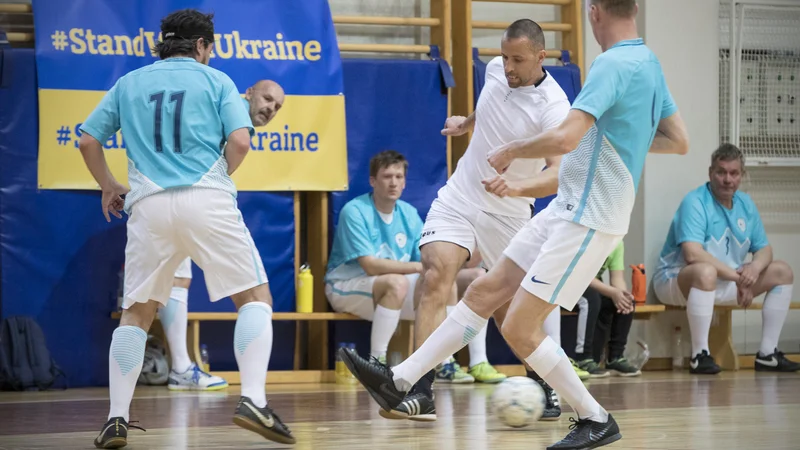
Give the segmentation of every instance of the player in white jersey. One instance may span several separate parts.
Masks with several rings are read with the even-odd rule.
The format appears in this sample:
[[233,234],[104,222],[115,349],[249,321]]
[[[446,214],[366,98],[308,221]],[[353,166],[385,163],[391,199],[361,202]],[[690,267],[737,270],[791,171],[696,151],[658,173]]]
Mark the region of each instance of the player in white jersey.
[[471,284],[464,299],[422,346],[403,363],[391,369],[365,360],[354,352],[343,350],[338,351],[347,366],[384,410],[390,410],[401,402],[409,388],[445,355],[458,351],[484,327],[492,313],[514,296],[501,331],[507,342],[577,413],[578,419],[565,438],[547,449],[588,449],[607,445],[621,438],[619,427],[613,418],[591,395],[578,377],[565,353],[542,329],[542,324],[558,305],[569,310],[575,305],[608,256],[627,232],[637,185],[647,152],[684,154],[689,148],[685,128],[667,86],[659,61],[638,36],[635,18],[638,9],[635,0],[590,0],[589,11],[593,32],[604,52],[594,62],[583,87],[567,117],[557,128],[533,137],[502,146],[489,157],[490,164],[502,174],[516,158],[540,158],[553,155],[565,155],[560,168],[557,197],[516,235],[495,267]]
[[[121,219],[120,209],[128,213],[123,309],[119,327],[114,331],[109,351],[109,378],[110,408],[108,419],[94,443],[97,448],[118,448],[126,445],[130,405],[143,360],[147,334],[159,304],[167,304],[176,268],[188,256],[204,270],[209,294],[212,302],[230,296],[239,311],[234,333],[234,351],[241,378],[241,395],[233,420],[238,425],[277,442],[293,444],[296,439],[268,405],[264,389],[272,345],[272,300],[263,264],[236,203],[236,188],[230,176],[241,164],[250,149],[250,139],[255,129],[233,81],[225,74],[208,66],[214,43],[213,16],[189,8],[172,13],[161,21],[162,40],[154,48],[161,60],[121,76],[81,127],[80,149],[87,166],[102,190],[101,206],[107,221],[110,213]],[[109,170],[101,143],[121,130],[126,138],[130,190],[118,182]]]
[[[171,366],[167,387],[171,390],[195,390],[210,391],[223,389],[229,386],[227,381],[220,377],[208,373],[191,360],[188,353],[186,337],[188,318],[188,291],[192,278],[191,258],[186,258],[175,272],[173,284],[168,303],[159,309],[158,314],[170,351]],[[265,126],[274,118],[284,103],[285,95],[282,87],[276,81],[264,79],[247,88],[243,102],[255,127]]]
[[[531,20],[523,19],[511,24],[505,32],[501,44],[503,56],[490,61],[486,69],[486,83],[481,92],[475,111],[469,118],[452,117],[447,120],[442,134],[459,135],[474,130],[469,146],[446,185],[441,188],[428,213],[420,242],[422,269],[415,293],[416,311],[415,334],[416,346],[421,345],[445,318],[447,301],[458,272],[477,248],[487,269],[493,267],[512,238],[530,218],[532,198],[501,198],[486,191],[482,182],[494,178],[497,174],[486,161],[490,150],[518,139],[536,135],[558,126],[569,112],[569,100],[560,86],[541,66],[546,56],[544,37],[541,27]],[[512,181],[536,177],[540,180],[538,193],[542,196],[555,194],[557,186],[557,170],[542,171],[543,166],[558,167],[560,156],[514,162],[503,176]],[[432,369],[417,385],[406,400],[390,413],[399,418],[421,415],[435,417],[432,389],[435,374]],[[483,334],[475,339],[486,339]]]

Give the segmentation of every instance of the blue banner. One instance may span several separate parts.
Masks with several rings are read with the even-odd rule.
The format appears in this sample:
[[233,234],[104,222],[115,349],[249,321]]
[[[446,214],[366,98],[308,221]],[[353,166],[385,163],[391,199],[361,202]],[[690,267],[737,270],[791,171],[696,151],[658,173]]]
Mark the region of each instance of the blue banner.
[[[284,107],[270,124],[259,129],[251,142],[252,154],[233,178],[240,190],[343,190],[347,186],[345,125],[342,69],[336,34],[327,0],[146,0],[128,1],[106,0],[34,0],[33,7],[35,24],[37,69],[40,94],[40,145],[39,188],[72,189],[92,189],[96,188],[77,151],[78,127],[110,87],[124,74],[158,60],[151,50],[160,40],[161,19],[178,9],[193,8],[205,13],[214,13],[215,33],[214,49],[209,65],[228,74],[242,93],[259,80],[270,79],[279,83],[287,94]],[[125,181],[127,159],[124,151],[124,130],[106,144],[110,167],[118,179]]]

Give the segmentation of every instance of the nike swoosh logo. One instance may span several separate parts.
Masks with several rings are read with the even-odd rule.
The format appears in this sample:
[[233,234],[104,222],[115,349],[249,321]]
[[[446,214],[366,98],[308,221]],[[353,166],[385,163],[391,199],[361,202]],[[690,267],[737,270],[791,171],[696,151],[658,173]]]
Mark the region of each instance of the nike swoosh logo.
[[274,420],[271,415],[269,417],[265,417],[260,411],[253,406],[247,403],[243,404],[252,411],[256,416],[266,427],[271,428],[274,426]]
[[763,365],[772,367],[776,367],[778,366],[778,362],[776,358],[772,357],[772,358],[768,360],[764,359],[758,359],[758,362]]
[[536,275],[534,275],[533,277],[532,275],[531,281],[534,283],[548,285],[551,284],[543,281],[541,281],[536,279]]
[[698,361],[692,360],[690,361],[690,365],[692,369],[696,369],[698,367],[699,363]]

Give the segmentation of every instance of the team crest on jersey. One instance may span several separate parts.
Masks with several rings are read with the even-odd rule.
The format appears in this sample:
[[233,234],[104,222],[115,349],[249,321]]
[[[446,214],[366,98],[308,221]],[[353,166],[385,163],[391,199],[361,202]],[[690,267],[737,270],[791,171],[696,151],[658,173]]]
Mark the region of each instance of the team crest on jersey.
[[739,226],[740,231],[744,232],[746,229],[746,223],[744,219],[743,218],[739,218],[737,222],[738,228]]
[[395,240],[399,248],[404,248],[407,242],[407,237],[404,233],[400,232],[395,235]]

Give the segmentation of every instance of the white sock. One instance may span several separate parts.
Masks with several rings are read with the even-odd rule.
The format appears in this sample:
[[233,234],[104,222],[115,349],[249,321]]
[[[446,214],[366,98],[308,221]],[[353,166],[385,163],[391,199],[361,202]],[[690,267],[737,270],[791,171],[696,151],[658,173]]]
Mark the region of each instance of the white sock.
[[115,417],[122,417],[125,421],[129,421],[129,410],[136,383],[141,372],[147,339],[147,334],[143,329],[133,326],[120,326],[113,332],[109,355],[109,381],[110,409],[108,419]]
[[170,298],[166,306],[159,309],[159,319],[163,327],[166,337],[171,357],[171,369],[177,373],[183,373],[190,368],[192,362],[189,356],[187,346],[187,334],[188,308],[187,304],[188,296],[188,289],[180,287],[173,287]]
[[239,310],[234,333],[234,347],[236,360],[240,371],[241,389],[241,395],[249,398],[257,407],[262,408],[267,404],[265,389],[267,370],[271,353],[273,336],[272,319],[272,309],[268,304],[261,302],[252,302],[244,305]]
[[782,285],[775,287],[767,293],[762,309],[762,339],[760,349],[761,356],[766,356],[774,353],[778,345],[779,337],[792,300],[793,285]]
[[695,288],[691,288],[687,301],[686,307],[692,342],[692,357],[696,356],[704,350],[709,351],[708,337],[710,328],[712,321],[715,296],[715,291],[705,291]]
[[469,343],[487,323],[489,319],[484,319],[474,312],[463,302],[459,302],[453,311],[423,344],[420,348],[401,364],[393,368],[395,386],[400,390],[407,392],[423,375],[432,369],[447,356],[452,355]]
[[579,419],[590,419],[597,422],[604,423],[608,421],[608,414],[590,394],[575,372],[567,356],[556,342],[549,335],[525,360],[537,374],[555,390],[561,398],[565,399],[573,408],[578,413]]
[[[446,308],[446,316],[449,316],[455,308],[455,305],[447,305]],[[442,365],[447,364],[448,364],[453,357],[453,355],[448,355],[441,363]]]
[[555,307],[545,320],[543,324],[543,331],[550,337],[554,340],[557,346],[561,347],[561,322],[560,307]]
[[376,357],[386,356],[389,343],[398,325],[400,319],[401,311],[389,309],[377,304],[375,310],[371,330],[371,356]]

